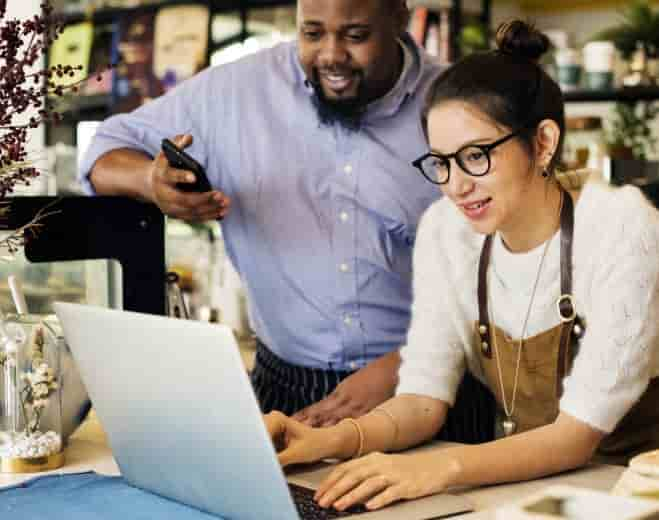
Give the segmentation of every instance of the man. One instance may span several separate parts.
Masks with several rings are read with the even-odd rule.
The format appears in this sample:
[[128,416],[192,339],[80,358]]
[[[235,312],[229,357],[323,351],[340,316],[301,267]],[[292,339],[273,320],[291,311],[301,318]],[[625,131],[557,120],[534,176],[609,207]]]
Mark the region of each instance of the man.
[[[397,349],[404,341],[410,313],[411,254],[419,215],[438,196],[409,163],[427,149],[420,120],[426,89],[439,72],[406,35],[408,12],[404,0],[302,0],[298,2],[298,39],[225,66],[205,70],[170,93],[129,114],[112,117],[101,126],[82,166],[83,180],[91,192],[132,196],[156,203],[168,215],[189,220],[221,219],[227,251],[242,279],[248,295],[251,321],[259,340],[252,380],[264,413],[275,408],[313,425],[332,425],[344,417],[357,417],[393,395],[399,362]],[[183,193],[175,184],[193,180],[189,173],[169,168],[159,149],[161,138],[172,137],[205,167],[214,191],[201,194]]]

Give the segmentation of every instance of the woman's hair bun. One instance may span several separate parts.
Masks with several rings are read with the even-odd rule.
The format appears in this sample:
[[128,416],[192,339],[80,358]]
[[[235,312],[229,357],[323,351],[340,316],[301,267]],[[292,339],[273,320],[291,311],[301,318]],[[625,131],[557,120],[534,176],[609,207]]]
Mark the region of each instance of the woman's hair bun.
[[496,42],[498,50],[503,53],[512,56],[526,59],[536,61],[549,49],[550,42],[547,36],[535,28],[533,25],[520,20],[514,20],[500,25],[496,34]]

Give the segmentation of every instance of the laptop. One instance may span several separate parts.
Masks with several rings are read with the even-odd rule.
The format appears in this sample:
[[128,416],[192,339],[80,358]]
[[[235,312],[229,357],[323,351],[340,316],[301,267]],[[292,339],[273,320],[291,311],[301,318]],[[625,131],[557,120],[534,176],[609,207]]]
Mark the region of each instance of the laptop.
[[473,510],[466,498],[446,494],[398,504],[369,513],[362,506],[341,515],[335,510],[313,511],[312,489],[324,476],[323,470],[298,473],[292,479],[302,486],[289,487],[267,432],[235,339],[228,326],[66,303],[54,303],[55,310],[94,406],[108,436],[111,448],[124,479],[130,484],[229,520],[298,519],[347,517],[368,520],[439,518]]

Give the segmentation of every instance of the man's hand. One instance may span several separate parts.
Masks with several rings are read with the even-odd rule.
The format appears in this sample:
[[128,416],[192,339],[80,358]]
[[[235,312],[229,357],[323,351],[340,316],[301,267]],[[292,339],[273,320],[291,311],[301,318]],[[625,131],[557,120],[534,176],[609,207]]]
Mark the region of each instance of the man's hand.
[[305,424],[312,426],[330,426],[336,424],[342,419],[348,417],[356,418],[367,413],[375,407],[393,396],[398,379],[398,370],[400,363],[399,352],[395,351],[381,357],[342,381],[328,397],[296,413],[293,418]]
[[[228,213],[230,205],[230,199],[220,191],[212,191],[204,193],[196,193],[184,192],[176,188],[177,183],[191,183],[195,181],[194,174],[188,171],[172,168],[161,151],[153,161],[149,170],[147,178],[147,183],[150,199],[167,215],[184,220],[198,222],[222,218]],[[179,148],[184,148],[192,144],[192,136],[188,135],[174,137],[173,141]]]

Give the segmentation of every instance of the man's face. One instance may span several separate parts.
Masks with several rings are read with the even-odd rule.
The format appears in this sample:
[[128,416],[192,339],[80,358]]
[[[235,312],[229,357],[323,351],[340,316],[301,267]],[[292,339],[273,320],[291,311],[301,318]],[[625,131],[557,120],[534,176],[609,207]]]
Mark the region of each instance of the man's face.
[[362,107],[387,93],[394,85],[399,73],[400,56],[397,41],[405,26],[407,11],[402,0],[298,0],[298,33],[300,61],[308,78],[314,85],[319,96],[329,103],[338,107]]

